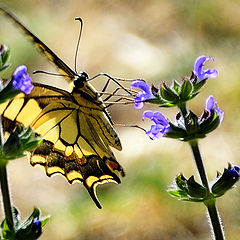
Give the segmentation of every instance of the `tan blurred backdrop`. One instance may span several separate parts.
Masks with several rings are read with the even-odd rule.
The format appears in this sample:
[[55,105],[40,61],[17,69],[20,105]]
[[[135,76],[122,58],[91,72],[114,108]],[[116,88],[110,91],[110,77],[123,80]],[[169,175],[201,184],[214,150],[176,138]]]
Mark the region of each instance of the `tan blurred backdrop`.
[[[78,70],[87,72],[91,77],[100,72],[106,72],[113,76],[128,78],[143,78],[158,85],[163,80],[169,83],[174,79],[181,81],[181,77],[190,74],[195,58],[200,55],[209,55],[215,58],[215,62],[207,65],[218,69],[219,75],[217,79],[210,79],[199,96],[190,102],[190,108],[199,115],[204,107],[206,97],[212,93],[217,100],[219,105],[225,112],[225,118],[220,128],[199,142],[210,180],[214,178],[217,170],[222,171],[228,162],[240,164],[239,154],[240,94],[239,78],[240,74],[240,2],[232,0],[227,1],[209,0],[196,1],[186,0],[179,1],[175,0],[166,1],[160,0],[49,0],[9,0],[2,0],[1,4],[10,10],[34,33],[64,60],[70,66],[74,67],[74,54],[80,25],[73,20],[77,15],[84,19],[83,35],[81,41],[78,62]],[[10,162],[8,168],[14,205],[21,211],[23,219],[30,214],[34,206],[41,208],[43,215],[49,214],[52,216],[45,228],[41,239],[64,240],[92,239],[97,240],[140,239],[179,240],[206,240],[210,238],[205,209],[201,204],[180,202],[168,195],[166,190],[177,173],[182,172],[189,178],[193,173],[198,178],[189,147],[186,143],[165,139],[152,141],[137,129],[116,127],[122,142],[123,150],[115,153],[119,161],[126,171],[126,176],[120,185],[109,184],[98,187],[98,195],[103,207],[102,211],[97,209],[81,184],[69,185],[61,175],[48,178],[40,168],[32,168],[25,158]],[[39,54],[15,27],[0,15],[0,42],[10,46],[12,67],[5,74],[5,78],[20,64],[26,64],[30,73],[34,70],[56,71],[49,62]],[[227,240],[238,240],[240,226],[240,192],[238,187],[217,201],[225,228]],[[134,110],[133,106],[113,106],[109,110],[115,123],[133,123],[150,128],[150,122],[141,123],[141,111]],[[33,79],[66,89],[66,83],[61,78],[44,75],[33,75]],[[177,109],[161,109],[172,121]],[[101,90],[105,83],[104,79],[93,82],[97,89]],[[146,105],[144,109],[159,109],[154,106]]]

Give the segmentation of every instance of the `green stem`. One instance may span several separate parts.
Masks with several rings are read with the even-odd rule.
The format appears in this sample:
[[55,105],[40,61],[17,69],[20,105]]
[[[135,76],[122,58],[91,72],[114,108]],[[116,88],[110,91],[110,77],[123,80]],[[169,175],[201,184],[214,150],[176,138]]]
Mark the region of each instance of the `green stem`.
[[[213,230],[214,234],[216,240],[225,240],[223,228],[221,224],[220,217],[219,215],[215,204],[216,200],[212,197],[209,185],[209,183],[204,166],[197,140],[191,140],[193,141],[189,141],[190,146],[192,150],[194,158],[203,186],[206,188],[207,192],[207,199],[209,200],[204,201],[205,206],[207,207],[211,223],[211,226]],[[178,106],[184,119],[185,125],[186,127],[186,119],[188,112],[187,108],[185,103]]]
[[207,177],[203,162],[200,152],[197,140],[193,140],[189,142],[190,145],[193,153],[196,165],[202,182],[203,186],[207,189],[208,193],[210,193],[209,183]]
[[5,218],[7,219],[8,223],[10,223],[13,228],[14,226],[13,221],[13,217],[11,204],[9,190],[8,185],[7,174],[6,165],[1,165],[0,168],[0,179],[2,195],[3,205],[4,206]]
[[220,217],[217,210],[215,203],[215,201],[211,201],[213,202],[210,204],[205,203],[205,204],[207,207],[209,215],[211,221],[212,227],[215,237],[216,240],[223,240],[225,239],[224,234],[223,228],[220,221]]
[[[13,216],[10,198],[8,183],[7,175],[7,171],[6,167],[7,163],[4,159],[1,159],[0,166],[0,183],[1,187],[3,204],[4,208],[5,217],[7,220],[10,225],[11,223],[12,228],[14,228]],[[2,149],[4,143],[3,130],[2,121],[0,116],[0,148]]]
[[185,121],[186,117],[186,116],[188,112],[188,111],[186,107],[186,103],[185,102],[178,105],[178,106],[181,112],[184,119]]
[[189,143],[191,147],[195,161],[198,170],[203,186],[207,189],[208,199],[204,203],[206,206],[208,210],[209,215],[211,222],[212,227],[215,237],[216,240],[224,240],[224,234],[220,219],[215,203],[215,199],[213,198],[212,198],[209,186],[209,184],[205,170],[202,158],[200,152],[197,140],[193,140],[189,142]]

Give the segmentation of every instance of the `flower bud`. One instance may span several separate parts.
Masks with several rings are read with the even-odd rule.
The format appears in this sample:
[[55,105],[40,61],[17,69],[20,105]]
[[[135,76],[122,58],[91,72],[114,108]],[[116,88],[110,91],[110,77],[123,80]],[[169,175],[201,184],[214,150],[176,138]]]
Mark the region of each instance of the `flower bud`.
[[225,192],[233,188],[234,184],[239,180],[239,172],[240,168],[238,166],[234,166],[230,164],[229,164],[228,168],[223,170],[225,171],[221,174],[218,173],[218,175],[212,185],[211,190],[215,197],[219,197],[225,194]]

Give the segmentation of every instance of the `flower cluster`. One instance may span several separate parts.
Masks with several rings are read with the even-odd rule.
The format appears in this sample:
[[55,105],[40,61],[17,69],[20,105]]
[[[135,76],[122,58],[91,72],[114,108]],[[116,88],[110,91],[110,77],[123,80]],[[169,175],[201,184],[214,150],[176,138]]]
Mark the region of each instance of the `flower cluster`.
[[[187,111],[184,115],[182,111],[176,117],[176,122],[172,123],[159,111],[154,112],[149,110],[144,112],[142,117],[143,119],[148,118],[154,123],[146,133],[151,139],[165,137],[175,138],[186,141],[199,138],[203,138],[208,133],[214,130],[222,121],[225,113],[218,107],[216,102],[212,96],[209,96],[206,101],[206,105],[202,115],[198,118],[193,112],[185,110]],[[164,81],[160,86],[160,88],[153,86],[149,86],[145,81],[138,79],[131,84],[131,88],[139,88],[140,90],[134,98],[135,106],[136,109],[142,109],[145,102],[155,103],[162,107],[178,106],[182,110],[185,108],[186,102],[196,96],[201,88],[208,78],[216,78],[218,74],[217,69],[210,69],[204,70],[203,67],[207,61],[213,61],[211,57],[200,56],[195,61],[192,74],[189,78],[184,78],[181,85],[176,80],[171,87],[168,87]]]
[[176,81],[175,80],[173,84],[170,88],[164,81],[158,89],[155,85],[150,86],[143,80],[139,79],[132,82],[131,87],[137,88],[141,90],[134,96],[135,107],[137,109],[142,109],[145,102],[155,103],[162,107],[167,107],[178,106],[193,98],[198,94],[200,89],[206,82],[207,78],[216,78],[218,74],[217,69],[211,69],[203,70],[204,64],[208,61],[214,61],[209,57],[201,56],[196,59],[192,73],[189,78],[186,77],[182,79],[182,83],[181,84]]
[[[177,197],[179,200],[197,202],[203,202],[208,200],[209,196],[207,195],[207,191],[205,187],[195,181],[194,176],[192,176],[188,179],[187,179],[182,175],[184,174],[179,174],[175,179],[173,184],[169,187],[168,192],[173,196]],[[214,198],[220,197],[224,194],[229,190],[233,188],[236,183],[239,179],[239,174],[240,168],[229,163],[228,169],[224,169],[224,171],[222,174],[218,172],[216,179],[211,183],[210,190],[210,195]]]

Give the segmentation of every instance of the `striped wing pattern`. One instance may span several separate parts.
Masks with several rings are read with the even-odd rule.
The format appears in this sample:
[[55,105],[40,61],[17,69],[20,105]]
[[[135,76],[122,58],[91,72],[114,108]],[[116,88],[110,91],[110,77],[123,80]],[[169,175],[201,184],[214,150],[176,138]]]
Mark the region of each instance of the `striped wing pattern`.
[[38,165],[43,166],[48,176],[58,173],[62,174],[71,184],[75,181],[81,181],[88,191],[96,205],[100,208],[101,207],[96,195],[96,185],[108,182],[120,183],[118,172],[124,173],[122,169],[116,160],[109,146],[115,141],[110,132],[106,131],[109,127],[106,120],[105,113],[98,108],[94,109],[78,104],[71,94],[65,91],[49,86],[36,83],[32,93],[26,96],[22,93],[10,101],[0,105],[0,113],[5,119],[4,123],[7,122],[6,118],[12,122],[19,122],[26,126],[32,126],[36,133],[43,137],[44,141],[31,154],[30,161],[33,166]]

